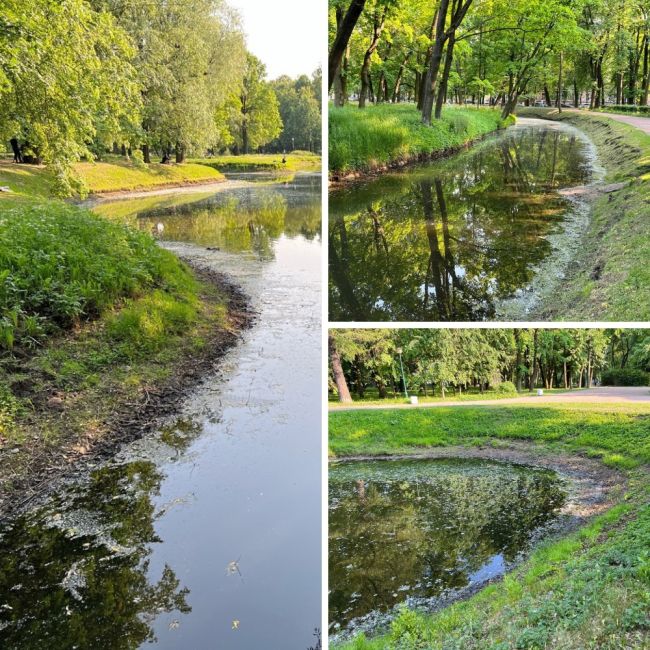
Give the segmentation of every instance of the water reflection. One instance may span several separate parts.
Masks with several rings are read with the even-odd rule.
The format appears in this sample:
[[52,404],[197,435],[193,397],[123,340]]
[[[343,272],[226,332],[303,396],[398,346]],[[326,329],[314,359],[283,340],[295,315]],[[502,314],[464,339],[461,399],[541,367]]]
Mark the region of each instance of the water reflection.
[[513,128],[449,160],[421,166],[405,172],[389,174],[374,181],[336,191],[330,197],[329,252],[330,278],[330,317],[335,320],[484,320],[494,318],[502,307],[500,303],[531,283],[540,264],[555,254],[549,236],[562,230],[571,212],[569,203],[555,192],[559,188],[587,183],[591,177],[590,144],[573,128],[561,125],[529,123]]
[[397,604],[407,601],[413,604],[441,596],[450,590],[459,590],[501,574],[527,547],[536,530],[552,521],[565,496],[560,483],[553,472],[492,462],[454,459],[448,460],[384,461],[344,463],[331,467],[329,479],[329,532],[330,628],[335,630],[356,618],[378,612],[388,612]]
[[87,489],[80,490],[65,500],[59,499],[44,509],[14,521],[0,535],[0,646],[17,650],[47,647],[55,649],[84,648],[136,648],[142,643],[156,640],[151,623],[162,612],[185,614],[191,611],[186,599],[189,590],[182,587],[172,568],[166,564],[159,577],[153,580],[149,573],[150,544],[160,542],[154,530],[154,505],[152,499],[159,491],[161,476],[153,463],[143,461],[103,469],[94,473]]

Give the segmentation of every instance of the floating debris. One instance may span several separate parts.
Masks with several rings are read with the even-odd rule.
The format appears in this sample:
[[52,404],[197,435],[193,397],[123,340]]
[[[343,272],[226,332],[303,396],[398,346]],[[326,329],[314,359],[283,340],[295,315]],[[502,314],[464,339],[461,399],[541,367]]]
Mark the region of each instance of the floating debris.
[[240,621],[236,619],[232,621],[232,629],[235,630],[239,629],[240,623]]

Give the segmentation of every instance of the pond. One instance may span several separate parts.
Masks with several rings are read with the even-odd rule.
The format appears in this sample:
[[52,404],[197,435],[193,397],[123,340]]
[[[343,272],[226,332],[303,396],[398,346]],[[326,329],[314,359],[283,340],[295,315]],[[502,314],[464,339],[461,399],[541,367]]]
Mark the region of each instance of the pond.
[[433,460],[417,459],[338,462],[331,465],[329,475],[329,624],[331,634],[360,629],[372,630],[384,626],[400,604],[432,610],[505,573],[557,519],[567,495],[562,480],[551,470],[487,460],[450,458]]
[[331,321],[475,321],[499,318],[507,320],[530,320],[566,275],[589,220],[589,208],[583,197],[565,198],[557,191],[594,182],[602,175],[596,163],[594,146],[583,133],[567,124],[523,118],[515,126],[491,136],[474,147],[448,159],[420,165],[331,192],[329,202],[329,311]]
[[248,294],[258,317],[239,345],[228,353],[216,374],[208,377],[187,399],[179,416],[164,422],[155,434],[124,447],[115,460],[95,467],[85,479],[72,482],[37,509],[6,524],[0,530],[0,647],[14,650],[92,648],[130,649],[154,645],[161,648],[308,648],[316,645],[315,630],[321,622],[321,487],[320,349],[313,343],[320,338],[320,178],[301,175],[287,185],[244,187],[206,196],[182,193],[100,204],[102,212],[146,227],[163,222],[164,245],[201,264],[225,272]]

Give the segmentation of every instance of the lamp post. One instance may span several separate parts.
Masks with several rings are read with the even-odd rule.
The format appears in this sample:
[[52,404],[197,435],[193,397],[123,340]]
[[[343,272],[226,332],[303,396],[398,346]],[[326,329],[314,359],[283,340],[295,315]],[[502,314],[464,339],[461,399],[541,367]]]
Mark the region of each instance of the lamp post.
[[401,373],[404,390],[404,393],[407,400],[409,399],[404,373],[402,361],[402,351],[403,351],[401,347],[398,347],[396,350],[399,356]]

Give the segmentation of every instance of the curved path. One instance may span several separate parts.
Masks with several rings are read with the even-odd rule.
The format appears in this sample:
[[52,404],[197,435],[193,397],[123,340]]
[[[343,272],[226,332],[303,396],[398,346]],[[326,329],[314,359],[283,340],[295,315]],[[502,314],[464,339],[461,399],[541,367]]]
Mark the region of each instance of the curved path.
[[621,114],[604,112],[599,115],[605,115],[610,118],[620,122],[626,123],[637,128],[650,136],[650,117]]
[[561,393],[551,393],[540,396],[533,394],[513,398],[459,401],[455,400],[422,403],[415,407],[409,404],[392,404],[388,405],[372,404],[361,404],[343,407],[331,407],[330,411],[358,410],[369,409],[414,408],[427,408],[449,406],[491,406],[495,405],[553,403],[565,404],[594,403],[646,403],[650,404],[650,387],[598,387],[594,388],[569,391]]

